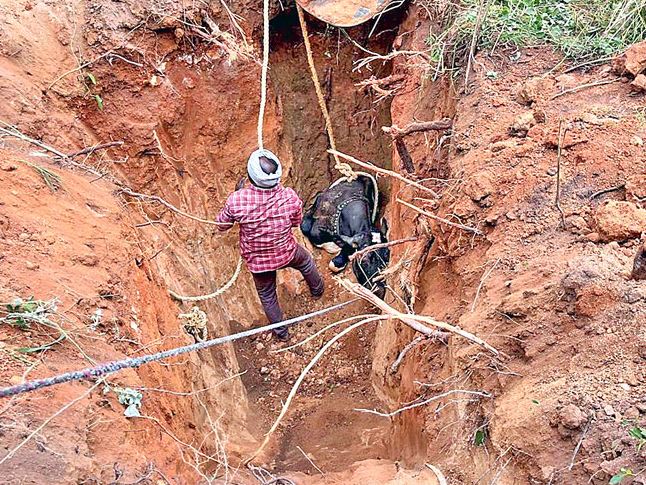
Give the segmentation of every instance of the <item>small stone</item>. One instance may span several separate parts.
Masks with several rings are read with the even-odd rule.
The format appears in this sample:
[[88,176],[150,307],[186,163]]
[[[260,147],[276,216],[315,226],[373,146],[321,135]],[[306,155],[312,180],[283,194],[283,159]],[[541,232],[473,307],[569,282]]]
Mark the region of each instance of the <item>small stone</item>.
[[14,171],[17,170],[18,167],[14,164],[3,164],[1,167],[2,170],[8,172]]
[[491,145],[491,149],[492,153],[496,153],[508,148],[512,148],[516,146],[517,144],[518,143],[514,140],[504,140],[495,143]]
[[258,351],[262,351],[265,347],[265,345],[263,343],[259,342],[256,345],[256,350]]
[[639,74],[630,84],[633,91],[639,92],[646,91],[646,75],[643,74]]
[[39,269],[39,264],[28,261],[25,262],[25,267],[29,270],[35,270]]
[[644,142],[643,139],[636,135],[634,135],[631,139],[630,141],[631,145],[637,146],[639,147],[643,146]]
[[599,233],[595,232],[592,232],[587,234],[586,233],[585,238],[588,240],[594,243],[595,243],[599,242],[601,238],[600,237]]
[[627,72],[637,77],[637,75],[646,69],[646,40],[632,45],[622,54],[615,59],[612,66],[615,73],[622,75]]
[[626,377],[626,384],[633,387],[637,387],[639,384],[639,380],[636,375],[631,372]]
[[494,226],[497,224],[498,220],[498,215],[494,215],[487,216],[485,220],[485,223],[490,226]]
[[604,413],[608,416],[613,417],[616,415],[614,408],[610,405],[604,405],[603,408]]
[[276,380],[280,379],[281,375],[281,373],[278,369],[274,369],[270,371],[269,375],[270,379],[275,380]]
[[556,470],[556,468],[552,466],[542,466],[541,469],[542,477],[544,482],[550,482],[553,477]]
[[646,402],[642,403],[639,403],[635,406],[641,414],[646,414]]
[[518,218],[517,217],[514,212],[510,212],[512,211],[505,213],[506,217],[510,220],[514,220]]
[[632,420],[638,419],[640,414],[639,408],[635,407],[630,407],[626,412],[624,415],[625,419]]
[[265,366],[261,367],[259,371],[261,375],[265,375],[269,374],[270,371],[268,367],[263,367]]
[[603,125],[603,121],[600,120],[595,114],[591,113],[585,113],[579,117],[580,121],[584,122],[585,123],[597,126],[599,126]]
[[531,111],[522,114],[517,117],[510,128],[510,133],[519,136],[523,137],[527,136],[528,131],[537,123],[534,113]]
[[28,233],[24,233],[24,232],[20,234],[19,235],[18,237],[20,241],[26,241],[30,239],[30,235]]
[[99,262],[99,258],[96,255],[92,254],[84,254],[86,255],[77,256],[73,258],[74,261],[80,263],[85,266],[92,267],[96,266]]
[[562,409],[559,414],[559,419],[561,424],[565,427],[569,429],[577,429],[581,427],[581,425],[587,421],[587,415],[580,410],[577,406],[573,404],[569,404]]
[[630,385],[626,383],[620,383],[619,386],[622,389],[626,391],[630,391]]
[[23,379],[21,376],[15,375],[10,377],[9,382],[12,385],[16,385],[21,384],[23,383]]
[[557,169],[555,168],[551,168],[547,170],[547,174],[550,176],[555,176],[557,173]]
[[642,231],[646,231],[646,210],[639,207],[631,202],[611,200],[597,209],[595,216],[598,231],[604,241],[622,241],[639,237]]

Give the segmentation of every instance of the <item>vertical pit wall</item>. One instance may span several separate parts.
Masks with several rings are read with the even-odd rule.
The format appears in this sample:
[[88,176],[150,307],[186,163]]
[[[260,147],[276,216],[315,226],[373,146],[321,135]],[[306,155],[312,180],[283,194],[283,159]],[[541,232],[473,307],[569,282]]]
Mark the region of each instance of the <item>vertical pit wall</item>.
[[[170,18],[157,31],[140,39],[145,53],[155,52],[155,70],[137,68],[127,63],[98,64],[91,69],[100,86],[103,109],[98,110],[94,99],[78,95],[64,99],[77,112],[86,135],[93,140],[123,139],[125,147],[117,152],[128,161],[114,166],[122,180],[139,192],[158,195],[188,212],[213,220],[238,180],[245,175],[247,155],[256,148],[260,69],[254,60],[233,59],[219,46],[192,42],[177,33],[184,25]],[[281,13],[273,9],[268,99],[265,120],[264,145],[277,153],[284,164],[285,185],[294,187],[306,203],[338,177],[332,159],[327,154],[328,140],[310,75],[296,13],[293,9]],[[325,90],[339,150],[389,168],[391,149],[380,128],[391,124],[389,100],[377,102],[354,85],[366,77],[366,73],[353,72],[353,62],[364,55],[347,39],[314,21],[310,28],[315,62]],[[152,263],[165,285],[180,294],[207,294],[223,284],[234,271],[238,257],[237,230],[221,233],[215,228],[169,214],[159,207],[128,199],[128,207],[140,217],[171,222],[166,229],[153,224],[139,229],[141,241],[157,248],[171,243],[171,250],[161,252]],[[250,276],[245,269],[229,292],[199,306],[209,314],[209,335],[229,334],[232,328],[249,327],[266,322]],[[224,411],[223,428],[227,430],[232,456],[242,456],[252,440],[247,432],[247,407],[244,386],[239,381],[232,395],[222,396],[217,390],[204,398],[205,405]],[[231,346],[200,354],[199,375],[191,376],[196,387],[209,387],[240,369]],[[385,36],[369,44],[371,49],[387,50],[391,37]],[[390,65],[375,65],[372,72],[379,77],[389,74]],[[278,283],[290,285],[291,274],[281,275]],[[206,419],[201,409],[195,409],[198,424]],[[365,37],[365,29],[354,29],[349,35]],[[113,20],[103,17],[104,28],[94,27],[103,32]],[[249,11],[251,31],[258,20]],[[385,201],[388,196],[388,184],[381,184]],[[290,304],[286,301],[283,306],[289,316]]]

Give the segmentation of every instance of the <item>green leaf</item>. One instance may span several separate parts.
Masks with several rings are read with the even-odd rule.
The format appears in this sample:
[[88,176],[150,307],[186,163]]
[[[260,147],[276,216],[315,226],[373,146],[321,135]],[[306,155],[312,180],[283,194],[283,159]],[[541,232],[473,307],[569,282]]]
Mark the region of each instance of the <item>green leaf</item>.
[[484,443],[486,438],[486,434],[484,430],[480,429],[476,431],[474,438],[474,445],[477,446],[482,446]]
[[91,73],[87,73],[87,76],[92,84],[94,85],[98,84],[97,83],[95,76]]
[[635,427],[629,430],[629,435],[639,440],[646,440],[646,429],[644,429],[639,427]]
[[534,399],[532,399],[532,403],[536,405],[539,405],[540,404],[538,400]]
[[104,104],[102,98],[97,94],[95,94],[94,97],[97,103],[99,110],[103,110],[104,106]]
[[612,477],[609,482],[609,485],[617,485],[621,483],[624,477],[624,475],[622,474],[617,474]]

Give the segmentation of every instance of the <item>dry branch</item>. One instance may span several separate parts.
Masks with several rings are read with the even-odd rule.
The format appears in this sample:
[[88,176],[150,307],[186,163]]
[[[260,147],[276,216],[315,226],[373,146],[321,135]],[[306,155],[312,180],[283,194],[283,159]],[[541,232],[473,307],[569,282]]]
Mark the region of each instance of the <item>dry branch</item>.
[[480,338],[458,327],[445,322],[439,321],[427,316],[401,313],[396,310],[361,285],[353,283],[346,279],[338,278],[339,283],[351,293],[367,301],[386,313],[391,317],[398,319],[413,329],[425,335],[434,337],[439,336],[445,337],[444,332],[438,332],[432,330],[424,324],[427,324],[440,329],[460,336],[483,347],[495,355],[500,355],[499,351]]
[[411,236],[411,237],[395,240],[384,243],[375,244],[367,247],[350,255],[349,259],[352,261],[358,257],[362,256],[367,253],[380,249],[390,247],[401,244],[409,242],[417,241],[418,238],[415,236]]
[[0,119],[0,124],[3,124],[10,129],[0,127],[0,133],[3,133],[9,136],[12,136],[28,142],[54,154],[59,157],[64,159],[68,157],[63,153],[58,150],[35,139],[29,137],[18,130],[11,125],[1,120]]
[[431,131],[431,130],[438,131],[446,130],[452,128],[453,121],[448,118],[444,118],[444,119],[436,121],[410,123],[403,128],[393,125],[389,127],[385,126],[381,130],[388,134],[394,139],[398,139],[416,132]]
[[443,223],[466,231],[471,232],[477,235],[485,235],[481,231],[476,228],[453,222],[444,218],[437,216],[422,209],[414,205],[397,198],[396,201],[418,212],[423,215]]
[[51,421],[71,407],[80,401],[84,399],[95,389],[104,382],[101,379],[79,396],[66,404],[48,418],[32,432],[19,444],[5,455],[0,461],[0,465],[1,465],[14,456],[17,451],[18,451],[48,425]]
[[371,89],[383,97],[394,95],[399,88],[398,86],[388,89],[392,85],[400,83],[405,80],[405,75],[401,74],[394,74],[392,75],[378,79],[374,76],[361,82],[355,83],[355,86],[362,88],[365,91]]
[[596,198],[607,193],[608,193],[625,189],[626,184],[624,183],[619,184],[619,185],[612,187],[600,190],[591,195],[590,198],[591,200]]
[[560,204],[560,189],[561,171],[561,167],[562,149],[563,141],[568,130],[567,125],[563,131],[562,126],[563,120],[561,119],[559,123],[558,131],[559,129],[557,152],[557,162],[556,185],[556,192],[555,203],[558,210],[560,214],[561,218],[562,227],[565,227],[566,225],[564,212]]
[[403,139],[401,138],[395,138],[394,143],[399,156],[402,162],[402,165],[406,171],[410,174],[415,173],[415,167],[411,156],[409,152]]
[[124,141],[113,141],[101,144],[90,147],[88,147],[76,152],[68,154],[67,157],[72,158],[80,155],[91,154],[98,150],[104,149],[112,147],[124,145]]
[[275,350],[270,350],[269,353],[280,353],[291,350],[295,348],[303,345],[329,330],[330,329],[348,322],[378,316],[377,314],[364,314],[362,315],[353,316],[342,320],[334,322],[330,324],[299,342],[295,344]]
[[122,193],[136,198],[155,201],[170,209],[170,210],[183,216],[202,223],[214,225],[229,225],[229,223],[220,223],[215,221],[203,219],[192,215],[185,212],[174,206],[158,196],[143,194],[135,192],[128,188],[123,187],[121,190]]
[[610,84],[618,81],[622,78],[618,78],[620,77],[614,79],[584,84],[561,92],[556,94],[557,95],[552,96],[551,101],[561,96],[571,93],[578,92],[578,91],[586,88],[600,86]]
[[407,344],[401,351],[396,359],[391,366],[390,369],[391,374],[396,374],[398,369],[407,353],[420,343],[426,340],[426,336],[418,336]]
[[440,196],[433,190],[403,176],[396,172],[378,167],[372,164],[364,162],[336,150],[329,149],[328,152],[335,156],[341,157],[355,164],[380,174],[392,177],[418,189],[429,193],[436,198]]
[[373,414],[383,417],[392,417],[402,413],[402,412],[422,406],[426,405],[432,402],[443,398],[453,394],[459,393],[490,398],[492,394],[482,391],[464,390],[454,389],[413,404],[408,405],[398,409],[389,413],[384,413],[374,410],[360,408],[354,409],[355,411]]
[[387,319],[389,316],[377,316],[362,320],[348,327],[329,340],[319,351],[303,370],[294,384],[283,406],[279,415],[270,429],[265,436],[265,438],[256,451],[248,458],[244,462],[248,464],[262,452],[269,442],[271,436],[278,427],[280,423],[286,414],[293,399],[306,375],[327,350],[337,341],[351,331],[360,326],[374,321]]

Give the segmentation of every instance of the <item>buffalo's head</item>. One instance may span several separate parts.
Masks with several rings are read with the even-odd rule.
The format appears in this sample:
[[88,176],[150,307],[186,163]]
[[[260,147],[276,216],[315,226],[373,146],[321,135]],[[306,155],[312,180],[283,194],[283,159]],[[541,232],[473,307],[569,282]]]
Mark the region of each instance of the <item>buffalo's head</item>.
[[[363,286],[371,291],[377,296],[382,299],[384,298],[386,289],[385,283],[380,277],[381,271],[388,266],[390,259],[390,250],[387,248],[380,248],[374,250],[365,252],[355,257],[352,262],[352,268],[358,282]],[[375,227],[373,231],[356,235],[351,238],[343,237],[344,242],[353,246],[356,251],[361,251],[373,245],[387,242],[387,237],[388,225],[383,218],[378,232]]]

